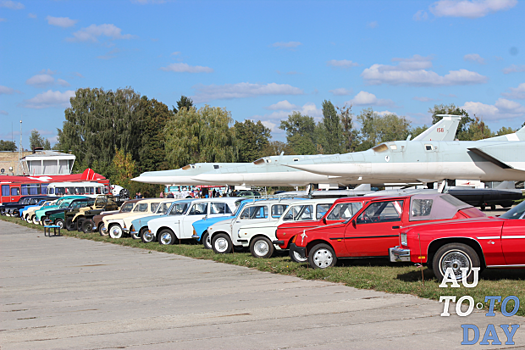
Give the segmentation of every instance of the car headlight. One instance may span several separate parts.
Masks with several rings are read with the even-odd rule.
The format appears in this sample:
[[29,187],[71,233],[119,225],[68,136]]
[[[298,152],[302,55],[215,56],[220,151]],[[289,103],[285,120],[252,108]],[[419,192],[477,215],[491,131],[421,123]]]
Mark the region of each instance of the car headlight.
[[400,239],[401,245],[406,246],[407,246],[407,233],[401,233],[400,235]]

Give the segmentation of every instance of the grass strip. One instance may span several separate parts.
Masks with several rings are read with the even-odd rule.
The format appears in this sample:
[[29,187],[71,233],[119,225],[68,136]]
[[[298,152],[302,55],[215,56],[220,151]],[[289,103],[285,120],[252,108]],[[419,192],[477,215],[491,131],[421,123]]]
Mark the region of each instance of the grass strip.
[[[413,264],[394,264],[386,260],[376,259],[340,260],[338,266],[322,270],[310,268],[308,264],[299,264],[292,261],[285,252],[277,252],[275,256],[270,259],[259,259],[246,252],[236,252],[232,254],[215,254],[212,250],[208,250],[199,244],[180,244],[168,246],[162,246],[155,242],[146,244],[141,241],[130,238],[113,239],[109,237],[102,237],[98,233],[88,234],[72,231],[68,232],[64,228],[62,232],[66,236],[144,249],[151,251],[157,251],[185,256],[198,259],[204,259],[252,268],[262,271],[296,276],[305,279],[330,281],[361,289],[371,289],[391,293],[411,294],[423,298],[438,300],[440,296],[454,296],[458,299],[463,296],[468,295],[474,298],[476,304],[481,302],[487,309],[489,304],[485,302],[485,296],[502,296],[501,300],[508,296],[517,296],[520,301],[519,309],[516,315],[525,316],[525,269],[488,269],[481,273],[479,284],[474,288],[440,288],[431,270],[425,267],[418,267]],[[2,220],[43,231],[43,226],[27,223],[17,218],[1,216]],[[511,301],[506,305],[509,312],[513,309],[515,302]],[[495,310],[501,310],[498,303]]]

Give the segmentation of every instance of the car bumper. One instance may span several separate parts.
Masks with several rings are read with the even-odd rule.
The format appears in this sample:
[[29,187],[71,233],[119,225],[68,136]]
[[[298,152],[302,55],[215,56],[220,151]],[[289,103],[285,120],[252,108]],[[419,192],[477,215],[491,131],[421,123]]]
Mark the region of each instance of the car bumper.
[[196,240],[199,241],[200,241],[201,237],[198,235],[192,235],[191,238]]
[[271,242],[275,245],[279,245],[280,246],[284,245],[284,241],[282,240],[275,240]]
[[389,249],[389,253],[390,261],[393,262],[410,262],[410,249],[405,249],[401,248],[398,246]]

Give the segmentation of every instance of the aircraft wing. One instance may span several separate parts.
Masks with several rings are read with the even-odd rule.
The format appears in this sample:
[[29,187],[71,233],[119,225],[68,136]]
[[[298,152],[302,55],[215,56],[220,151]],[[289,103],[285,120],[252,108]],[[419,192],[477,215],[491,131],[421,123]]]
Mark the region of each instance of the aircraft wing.
[[481,144],[479,146],[468,148],[468,150],[488,161],[504,169],[512,169],[521,171],[525,171],[525,160],[522,155],[525,153],[525,142],[514,142],[510,143],[495,144],[485,146]]
[[462,116],[446,116],[437,123],[433,125],[425,131],[419,135],[415,137],[412,141],[454,141],[458,126]]

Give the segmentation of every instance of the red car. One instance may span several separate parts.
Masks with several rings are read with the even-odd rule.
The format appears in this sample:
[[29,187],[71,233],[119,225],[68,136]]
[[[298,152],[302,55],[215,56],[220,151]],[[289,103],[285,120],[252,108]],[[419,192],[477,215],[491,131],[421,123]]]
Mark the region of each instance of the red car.
[[337,199],[327,212],[325,214],[321,220],[312,220],[296,222],[286,223],[279,225],[276,232],[276,236],[277,240],[273,240],[273,244],[277,245],[282,249],[289,249],[291,259],[296,262],[306,262],[306,258],[297,252],[295,242],[298,235],[303,233],[304,230],[316,227],[341,223],[354,216],[355,213],[361,209],[364,204],[377,197],[351,197],[345,198]]
[[[418,194],[394,197],[379,197],[373,198],[362,207],[355,215],[343,222],[305,230],[295,241],[296,249],[303,257],[307,257],[312,268],[326,268],[335,265],[338,258],[387,258],[389,254],[389,248],[399,242],[399,232],[401,227],[425,221],[452,220],[486,216],[481,211],[447,194]],[[361,201],[366,198],[356,198],[357,201]]]
[[466,277],[470,280],[472,267],[490,268],[515,267],[525,267],[525,201],[517,206],[499,217],[490,217],[416,225],[402,229],[400,233],[400,245],[391,249],[390,259],[395,262],[400,261],[410,261],[416,263],[426,264],[432,268],[437,279],[441,281],[447,268],[452,267],[457,279],[463,278],[461,268],[468,268]]

